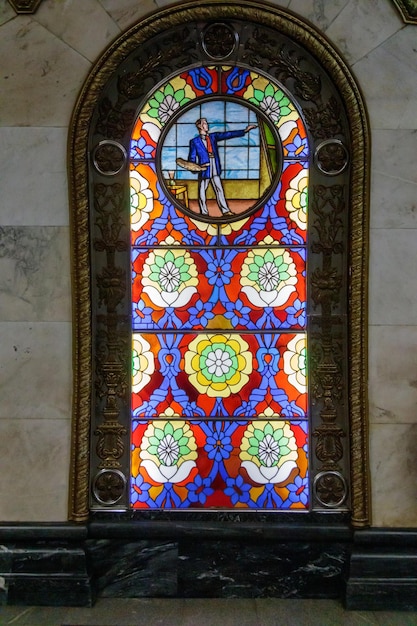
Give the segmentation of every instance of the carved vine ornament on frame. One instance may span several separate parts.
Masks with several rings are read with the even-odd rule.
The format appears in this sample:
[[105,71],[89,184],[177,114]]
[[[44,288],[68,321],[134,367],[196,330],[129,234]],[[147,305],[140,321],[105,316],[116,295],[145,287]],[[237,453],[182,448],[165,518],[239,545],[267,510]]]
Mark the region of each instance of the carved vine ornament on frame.
[[[288,12],[245,0],[239,5],[206,1],[196,9],[189,4],[160,12],[127,32],[98,63],[84,89],[75,112],[70,140],[73,151],[71,178],[74,254],[75,297],[79,305],[75,315],[76,336],[75,387],[73,436],[72,519],[80,520],[88,518],[91,497],[103,507],[126,507],[126,487],[128,483],[130,342],[129,319],[129,228],[124,216],[128,190],[124,181],[131,128],[140,105],[151,87],[175,72],[198,63],[220,63],[227,57],[272,77],[295,95],[303,112],[314,147],[314,173],[310,193],[310,293],[312,308],[310,335],[311,368],[313,494],[315,510],[352,510],[353,523],[360,526],[369,523],[366,410],[366,351],[367,167],[368,152],[366,115],[359,92],[344,61],[316,31]],[[85,250],[90,239],[95,256],[93,276]],[[86,169],[84,156],[89,143],[95,168]],[[94,381],[95,417],[90,419],[91,382]],[[90,471],[86,443],[92,437]],[[325,71],[335,82],[332,88]],[[321,68],[313,58],[321,59]],[[348,263],[351,274],[348,285]]]

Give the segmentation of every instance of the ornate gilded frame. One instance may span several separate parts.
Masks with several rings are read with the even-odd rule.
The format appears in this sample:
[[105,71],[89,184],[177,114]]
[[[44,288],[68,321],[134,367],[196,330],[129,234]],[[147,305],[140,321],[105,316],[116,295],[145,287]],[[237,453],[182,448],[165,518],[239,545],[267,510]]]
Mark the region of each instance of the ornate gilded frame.
[[392,0],[398,9],[404,22],[411,24],[417,24],[417,0]]
[[[347,325],[349,365],[345,380],[341,382],[336,353],[332,351],[331,342],[323,347],[316,383],[320,389],[316,396],[321,406],[322,422],[313,434],[317,437],[316,455],[320,462],[324,478],[331,483],[334,474],[339,482],[338,465],[343,431],[336,418],[335,398],[348,378],[349,396],[350,499],[352,524],[357,527],[369,525],[370,521],[368,462],[367,397],[367,272],[368,250],[369,162],[370,143],[367,116],[359,88],[347,64],[330,42],[311,25],[289,11],[246,0],[237,3],[204,0],[196,6],[193,1],[170,7],[144,19],[119,37],[106,51],[91,71],[78,98],[70,128],[68,145],[71,218],[74,338],[74,387],[69,518],[79,522],[87,520],[90,514],[90,451],[94,381],[92,304],[93,280],[91,251],[93,247],[90,219],[89,143],[91,125],[97,122],[97,106],[104,89],[123,61],[158,33],[190,23],[211,23],[224,20],[240,20],[276,31],[303,48],[317,60],[338,91],[350,129],[350,179],[349,250],[345,251],[348,256],[349,284],[343,277],[335,282],[329,249],[338,244],[326,236],[316,244],[322,249],[323,262],[312,288],[312,298],[330,317],[335,293],[343,282],[348,292],[348,320]],[[107,389],[107,404],[105,409],[111,418],[94,431],[107,451],[103,467],[117,473],[118,443],[125,427],[117,422],[117,386],[125,384],[120,379],[115,383],[115,370],[108,363],[103,370],[103,379]],[[272,45],[266,52],[260,45],[253,55],[269,55],[271,63],[279,59],[280,50]],[[314,84],[307,81],[303,88],[314,90]],[[136,81],[144,71],[143,67],[136,73]],[[125,94],[131,88],[126,77]],[[328,114],[329,110],[323,105],[322,114]],[[302,96],[308,100],[311,94],[306,92]],[[314,109],[313,117],[321,111]],[[321,139],[329,139],[324,132]],[[287,58],[288,66],[293,62]]]
[[34,14],[37,10],[42,0],[8,0],[13,9],[19,14]]

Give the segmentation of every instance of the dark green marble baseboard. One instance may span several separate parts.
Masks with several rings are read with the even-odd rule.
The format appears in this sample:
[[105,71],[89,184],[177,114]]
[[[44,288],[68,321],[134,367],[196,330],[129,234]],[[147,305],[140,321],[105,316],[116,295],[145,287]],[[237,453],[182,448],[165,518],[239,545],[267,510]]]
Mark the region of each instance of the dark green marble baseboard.
[[139,520],[96,519],[89,524],[0,524],[0,576],[4,582],[0,589],[0,604],[66,606],[91,606],[97,597],[244,598],[308,598],[337,599],[351,610],[417,610],[417,529],[370,529],[353,532],[345,522],[337,523],[330,517],[303,521],[286,518],[286,522],[259,524],[259,520],[242,519],[206,520]]

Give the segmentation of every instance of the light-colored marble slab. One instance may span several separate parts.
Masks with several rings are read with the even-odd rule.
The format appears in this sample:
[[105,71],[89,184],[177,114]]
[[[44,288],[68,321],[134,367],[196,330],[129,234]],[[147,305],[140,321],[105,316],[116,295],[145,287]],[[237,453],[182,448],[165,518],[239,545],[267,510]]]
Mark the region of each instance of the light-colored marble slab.
[[44,0],[33,18],[72,48],[91,61],[95,61],[108,45],[120,32],[119,27],[97,0],[67,0],[63,3],[55,0]]
[[402,59],[390,53],[391,43],[387,49],[382,45],[353,65],[353,70],[362,89],[369,112],[372,129],[416,129],[417,125],[417,66],[410,68],[407,58],[411,53],[411,49],[404,47]]
[[341,11],[349,2],[349,0],[333,0],[330,2],[327,0],[291,0],[288,6],[290,10],[306,18],[323,31],[326,31],[327,29],[337,17]]
[[99,0],[100,3],[107,12],[117,24],[121,30],[123,30],[131,26],[145,16],[157,10],[157,6],[154,0],[142,0],[139,2],[136,0]]
[[15,12],[7,1],[8,0],[3,0],[0,4],[0,25],[1,25],[17,16]]
[[0,76],[1,107],[0,122],[1,126],[68,126],[78,93],[92,64],[29,16],[22,15],[0,26],[0,56],[2,69]]
[[0,519],[6,521],[57,522],[68,520],[68,497],[70,446],[70,420],[38,419],[0,419],[0,465],[2,469],[2,478],[0,486]]
[[417,130],[374,130],[372,137],[372,152],[371,201],[371,228],[417,228],[417,170],[415,160],[417,153]]
[[371,326],[369,330],[369,418],[372,423],[404,424],[408,423],[417,424],[417,326]]
[[1,174],[0,225],[68,225],[69,219],[67,180],[67,129],[61,128],[0,127],[0,168]]
[[417,277],[416,270],[417,248],[417,229],[372,229],[370,236],[369,308],[369,324],[374,325],[390,325],[394,327],[400,325],[417,325]]
[[385,51],[397,59],[400,63],[408,66],[413,73],[416,71],[417,63],[416,29],[415,25],[405,25],[384,43],[383,47]]
[[393,3],[382,0],[350,0],[328,28],[326,33],[333,43],[337,45],[348,61],[352,64],[363,57],[379,46],[396,32],[402,28],[403,24]]
[[68,420],[71,413],[72,371],[72,355],[71,324],[67,322],[38,323],[34,322],[0,322],[0,418],[19,419],[53,419]]
[[0,321],[71,321],[71,296],[69,246],[69,229],[65,227],[9,227],[0,227]]
[[416,453],[417,443],[417,424],[370,424],[370,459],[373,513],[372,522],[373,526],[417,527],[417,489],[416,485],[417,467]]

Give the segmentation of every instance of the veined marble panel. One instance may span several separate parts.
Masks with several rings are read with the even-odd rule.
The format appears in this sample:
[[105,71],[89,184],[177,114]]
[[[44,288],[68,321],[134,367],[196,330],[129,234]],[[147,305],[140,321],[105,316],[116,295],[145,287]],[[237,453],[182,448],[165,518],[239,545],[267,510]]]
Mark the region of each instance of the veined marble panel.
[[6,1],[0,3],[0,25],[10,20],[16,16],[16,15],[10,4]]
[[386,0],[351,0],[340,13],[329,27],[326,33],[333,43],[337,45],[348,61],[353,64],[379,46],[396,32],[402,28],[403,24],[395,7]]
[[393,36],[386,41],[383,46],[385,51],[397,59],[402,64],[407,65],[412,72],[416,72],[417,62],[416,31],[415,25],[406,25]]
[[373,527],[417,527],[417,484],[416,480],[417,472],[417,424],[370,424],[370,459],[373,513],[372,518]]
[[7,226],[0,228],[0,322],[11,321],[71,321],[71,298],[69,244],[69,229],[65,227],[22,227]]
[[417,325],[417,284],[416,269],[417,247],[417,229],[372,229],[370,236],[370,261],[369,290],[370,297],[369,316],[369,324],[374,325]]
[[402,424],[409,423],[417,424],[417,326],[371,326],[369,332],[369,418],[372,423]]
[[417,170],[415,162],[417,151],[417,130],[377,130],[373,132],[372,145],[371,207],[371,228],[417,228]]
[[95,60],[115,37],[120,33],[120,29],[106,11],[97,0],[67,0],[63,3],[55,0],[43,0],[34,18],[52,33],[82,55],[91,61]]
[[2,69],[0,76],[1,108],[1,126],[68,126],[77,95],[91,66],[90,62],[59,39],[31,17],[21,15],[7,22],[0,27],[0,54]]
[[67,137],[67,130],[63,128],[0,127],[0,169],[2,173],[1,194],[1,225],[58,225],[68,226],[69,220],[66,159]]
[[320,29],[325,32],[327,29],[337,17],[344,7],[349,4],[349,0],[332,0],[332,2],[328,2],[328,0],[291,0],[288,6],[289,9],[308,19]]
[[44,323],[22,322],[0,322],[0,418],[18,420],[22,419],[69,420],[71,413],[72,375],[72,355],[71,324],[67,322]]
[[5,521],[65,521],[68,516],[68,471],[70,455],[70,421],[47,419],[0,419],[0,455],[2,471],[2,478],[0,486],[0,520]]
[[121,30],[125,29],[133,25],[140,19],[148,14],[157,10],[157,6],[154,0],[142,0],[139,4],[137,0],[99,0],[100,3],[107,12],[118,25]]
[[403,56],[401,60],[391,53],[392,43],[390,42],[387,49],[382,45],[362,59],[353,65],[353,70],[363,91],[373,129],[415,129],[417,125],[417,65],[410,69],[408,58],[413,55],[413,49],[409,47],[403,47]]

